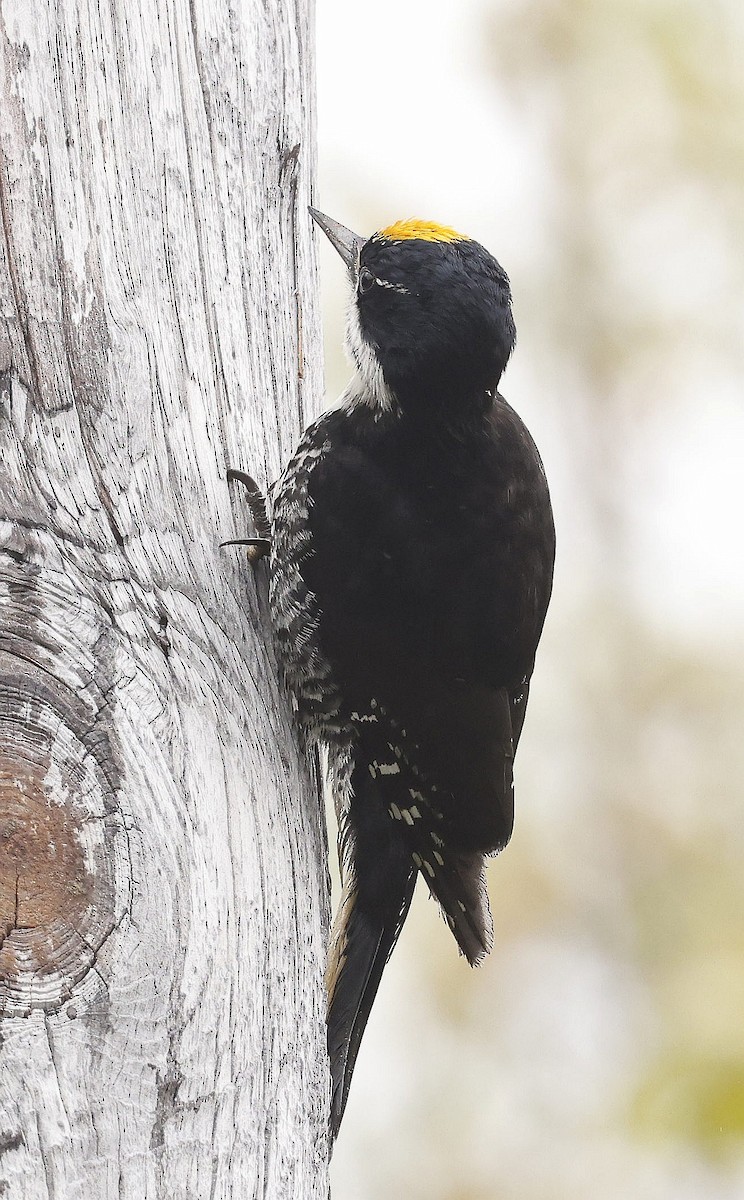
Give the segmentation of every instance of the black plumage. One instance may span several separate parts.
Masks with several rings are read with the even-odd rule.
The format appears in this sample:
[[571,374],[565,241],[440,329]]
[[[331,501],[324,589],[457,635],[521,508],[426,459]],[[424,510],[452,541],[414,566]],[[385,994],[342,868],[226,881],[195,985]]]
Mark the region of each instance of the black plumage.
[[507,845],[514,821],[512,768],[552,581],[554,534],[548,489],[538,452],[522,421],[495,389],[515,341],[508,279],[499,264],[480,245],[440,227],[407,221],[364,242],[327,219],[318,217],[348,264],[354,288],[347,341],[358,372],[340,405],[311,426],[274,492],[272,510],[271,602],[280,655],[304,730],[328,744],[337,795],[345,886],[329,964],[329,1048],[333,1081],[332,1131],[338,1130],[361,1037],[383,969],[404,921],[419,873],[439,902],[463,954],[474,964],[490,950],[492,933],[484,877],[484,858]]

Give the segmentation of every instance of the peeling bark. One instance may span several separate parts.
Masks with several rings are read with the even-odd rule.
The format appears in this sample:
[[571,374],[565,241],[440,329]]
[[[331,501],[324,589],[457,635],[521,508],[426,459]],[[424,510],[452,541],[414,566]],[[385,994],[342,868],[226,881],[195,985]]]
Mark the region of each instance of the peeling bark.
[[0,8],[0,1197],[4,1200],[327,1197],[327,1074],[322,977],[327,917],[324,829],[315,785],[298,753],[276,676],[267,617],[265,563],[250,572],[241,552],[218,543],[248,533],[248,510],[238,485],[227,486],[226,467],[245,470],[264,483],[274,478],[318,402],[320,349],[307,204],[314,165],[310,15],[303,6],[212,0],[73,1],[63,5],[4,0]]

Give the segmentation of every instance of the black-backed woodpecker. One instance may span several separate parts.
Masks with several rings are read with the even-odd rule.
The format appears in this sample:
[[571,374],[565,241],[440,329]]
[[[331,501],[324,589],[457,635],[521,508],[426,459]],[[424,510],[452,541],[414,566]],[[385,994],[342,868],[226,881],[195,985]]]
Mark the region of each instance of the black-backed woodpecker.
[[508,844],[513,824],[513,763],[552,583],[555,527],[541,459],[526,427],[496,389],[516,341],[509,281],[502,267],[481,245],[447,227],[412,219],[399,222],[365,240],[314,209],[311,213],[345,261],[352,287],[345,340],[356,371],[339,404],[310,426],[270,498],[270,603],[281,663],[304,733],[326,745],[337,809],[343,892],[328,957],[328,1041],[332,1078],[332,1136],[340,1126],[359,1045],[383,971],[403,925],[419,875],[440,905],[461,951],[475,965],[492,947],[492,924],[485,883],[485,860]]

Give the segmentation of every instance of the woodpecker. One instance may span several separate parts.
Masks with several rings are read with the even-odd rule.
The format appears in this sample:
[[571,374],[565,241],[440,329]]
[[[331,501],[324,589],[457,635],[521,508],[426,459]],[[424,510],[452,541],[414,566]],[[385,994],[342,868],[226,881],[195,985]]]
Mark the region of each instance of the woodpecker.
[[269,498],[270,571],[270,605],[279,658],[305,737],[326,746],[338,817],[343,893],[332,933],[327,972],[332,1138],[339,1132],[359,1045],[385,965],[399,937],[419,875],[438,903],[465,959],[477,965],[492,947],[492,923],[485,883],[485,862],[508,843],[513,827],[513,762],[525,715],[531,675],[552,587],[554,529],[547,482],[538,451],[525,425],[496,389],[516,342],[509,279],[484,246],[446,226],[414,219],[400,221],[364,239],[313,208],[310,212],[346,264],[351,287],[345,341],[355,372],[338,405],[310,426]]

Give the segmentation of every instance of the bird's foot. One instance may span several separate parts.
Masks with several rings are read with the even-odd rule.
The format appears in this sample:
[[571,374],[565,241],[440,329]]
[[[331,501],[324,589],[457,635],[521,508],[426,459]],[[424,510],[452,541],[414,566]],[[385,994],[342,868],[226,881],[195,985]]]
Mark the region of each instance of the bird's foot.
[[227,482],[238,481],[245,487],[249,506],[260,541],[270,541],[270,525],[267,514],[265,497],[256,483],[248,474],[240,470],[227,468]]
[[250,563],[254,564],[269,553],[271,548],[270,527],[266,510],[265,498],[254,480],[246,473],[237,469],[227,468],[227,481],[238,481],[245,487],[249,506],[258,537],[252,538],[228,540],[220,544],[220,548],[233,545],[242,545],[247,547],[247,555]]

